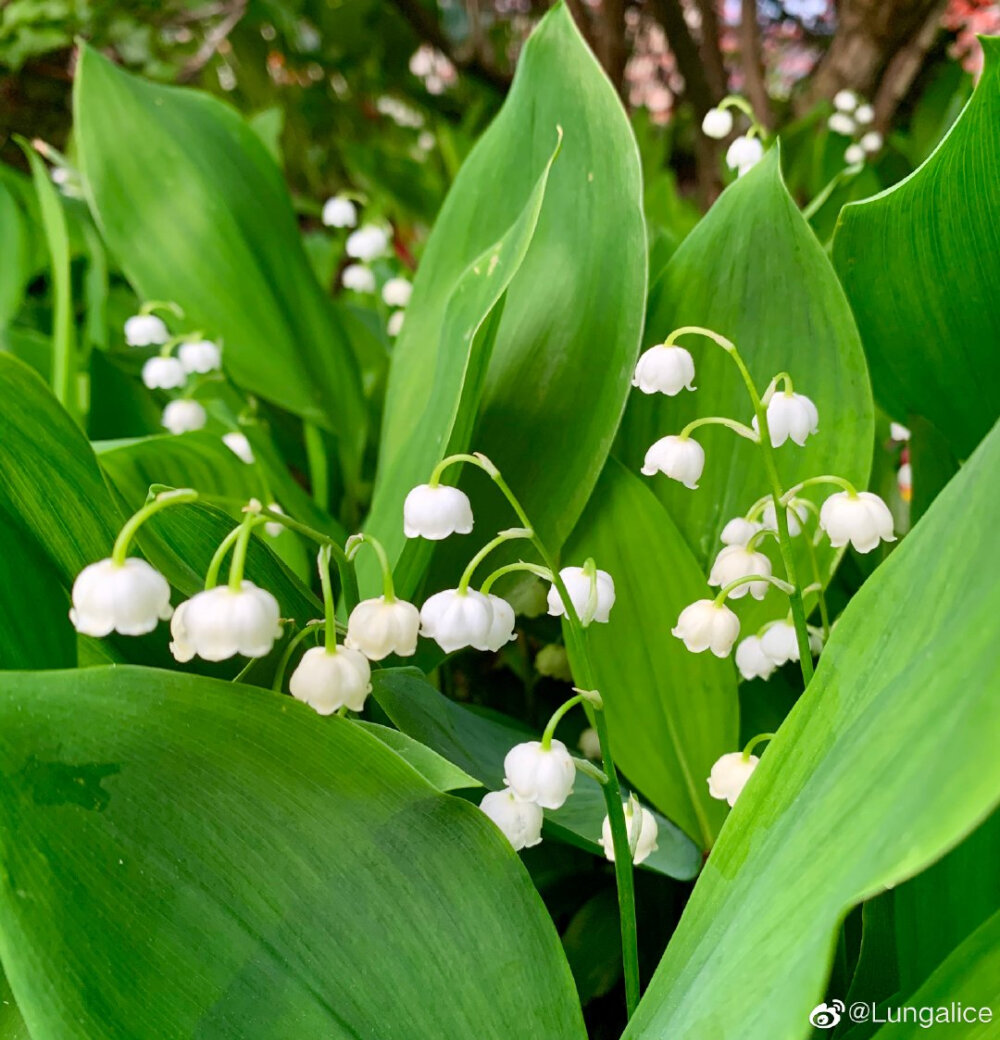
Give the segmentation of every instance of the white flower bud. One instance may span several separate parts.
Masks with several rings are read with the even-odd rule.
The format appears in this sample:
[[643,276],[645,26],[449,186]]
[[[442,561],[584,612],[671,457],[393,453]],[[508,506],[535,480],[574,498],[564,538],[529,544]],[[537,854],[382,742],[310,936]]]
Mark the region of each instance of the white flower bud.
[[873,130],[866,133],[862,136],[859,142],[861,148],[868,154],[874,154],[881,150],[884,144],[884,139],[882,134],[878,131]]
[[853,115],[854,119],[858,125],[865,126],[873,122],[874,118],[874,110],[872,106],[866,103],[861,105],[854,111]]
[[718,604],[712,599],[703,599],[689,605],[682,610],[672,634],[683,641],[688,650],[697,654],[709,648],[716,657],[724,658],[729,654],[739,634],[740,626],[738,616],[724,604]]
[[839,112],[850,113],[855,111],[859,104],[859,99],[856,93],[848,89],[842,89],[836,93],[833,99],[834,106]]
[[900,442],[904,442],[909,441],[911,437],[911,433],[910,429],[900,423],[894,421],[890,423],[890,436],[893,441]]
[[507,754],[504,761],[505,782],[516,796],[525,801],[533,801],[543,808],[554,809],[560,808],[572,792],[575,779],[575,766],[572,758],[563,742],[553,739],[549,749],[544,749],[538,740],[515,745]]
[[480,808],[501,831],[516,851],[535,846],[541,842],[541,833],[543,822],[543,811],[536,803],[521,801],[507,787],[501,791],[487,793],[480,803]]
[[[264,531],[269,537],[276,538],[280,536],[286,529],[285,525],[278,521],[269,521],[264,524]],[[276,502],[271,501],[268,505],[268,509],[278,514],[285,515],[283,508]]]
[[464,593],[456,589],[441,591],[430,597],[424,604],[420,612],[420,634],[435,640],[444,652],[449,653],[467,647],[485,651],[491,649],[490,640],[493,633],[493,607],[488,597],[472,589]]
[[376,288],[375,276],[371,270],[361,264],[349,264],[342,272],[341,280],[344,288],[363,294],[370,294],[375,292]]
[[355,204],[350,200],[341,196],[335,196],[326,200],[322,209],[322,222],[325,226],[338,228],[353,227],[357,225],[357,210]]
[[[708,581],[709,586],[721,588],[738,579],[752,575],[771,576],[772,566],[768,557],[762,553],[750,550],[741,545],[728,545],[721,550],[714,561]],[[728,594],[729,600],[742,598],[749,592],[757,600],[763,600],[769,588],[767,581],[755,581],[737,587]]]
[[865,491],[852,495],[847,490],[832,495],[824,501],[820,511],[819,524],[829,537],[832,547],[838,548],[850,542],[858,553],[866,553],[876,548],[880,541],[894,542],[893,519],[889,508],[879,496]]
[[198,430],[204,427],[207,421],[207,414],[204,408],[198,401],[187,399],[177,399],[168,403],[163,410],[161,421],[163,427],[173,434],[177,435],[187,432]]
[[739,136],[731,143],[726,154],[726,163],[729,168],[737,170],[741,176],[760,161],[764,154],[763,145],[759,139],[745,136]]
[[251,465],[255,463],[255,457],[251,446],[249,440],[246,435],[240,432],[233,431],[225,434],[221,438],[224,444],[242,461],[246,464]]
[[[767,406],[767,418],[771,441],[774,447],[779,447],[789,439],[800,446],[804,445],[808,436],[817,432],[818,426],[818,412],[813,402],[807,397],[801,394],[778,391],[772,397]],[[752,421],[753,428],[759,435],[759,428],[755,415]]]
[[392,654],[409,657],[415,653],[420,622],[419,612],[413,604],[402,600],[387,601],[383,596],[362,601],[350,613],[344,644],[348,649],[362,652],[369,660],[380,661]]
[[912,497],[912,466],[910,462],[902,463],[897,472],[897,487],[900,495],[904,502],[909,502]]
[[817,656],[822,652],[825,642],[825,636],[822,628],[811,626],[807,626],[808,642],[812,655]]
[[388,335],[393,338],[399,335],[403,327],[406,313],[402,310],[396,310],[388,318],[386,329]]
[[369,262],[382,256],[386,253],[389,242],[388,235],[383,228],[373,225],[365,225],[348,236],[345,247],[346,255],[364,262]]
[[179,359],[172,357],[157,357],[149,358],[144,364],[142,370],[142,381],[148,389],[176,389],[183,386],[187,378],[187,374]]
[[647,450],[641,471],[643,475],[651,476],[660,472],[692,489],[696,489],[704,468],[705,458],[704,451],[700,444],[689,437],[682,438],[674,435],[668,435],[658,440]]
[[858,144],[852,144],[844,151],[844,161],[847,165],[852,166],[865,162],[865,150]]
[[720,539],[724,545],[746,545],[752,537],[762,529],[762,525],[751,521],[743,517],[737,517],[728,521],[721,532]]
[[409,280],[403,277],[395,277],[388,280],[382,288],[382,297],[387,306],[404,308],[408,305],[412,292],[412,285]]
[[460,489],[446,485],[433,486],[425,484],[414,488],[407,494],[403,507],[404,531],[407,538],[422,537],[431,540],[442,540],[455,533],[468,534],[473,530],[473,518],[470,500]]
[[692,381],[695,375],[695,369],[692,355],[683,347],[659,344],[645,351],[640,357],[636,366],[632,384],[646,394],[661,393],[674,397],[684,389],[693,390]]
[[165,344],[171,335],[164,322],[158,316],[151,315],[134,315],[127,319],[124,325],[124,334],[126,343],[131,346],[141,347]]
[[828,126],[830,130],[838,134],[849,137],[853,135],[856,129],[856,125],[851,116],[843,112],[836,112],[828,118]]
[[224,585],[200,592],[180,605],[175,612],[171,624],[171,652],[178,661],[185,662],[197,656],[209,661],[225,660],[239,654],[248,657],[265,657],[281,634],[279,605],[272,594],[244,579],[239,590],[235,591]]
[[572,674],[567,652],[564,646],[554,643],[543,646],[538,652],[535,658],[535,667],[540,675],[566,682],[572,682]]
[[769,625],[760,639],[762,650],[777,668],[790,661],[796,662],[800,660],[800,654],[796,631],[793,623],[787,620],[779,620]]
[[733,752],[721,756],[712,767],[708,782],[710,797],[726,801],[732,808],[758,763],[760,758],[752,754],[745,759],[742,752]]
[[[634,797],[623,803],[627,832],[630,848],[635,838],[634,864],[639,865],[654,851],[658,848],[657,841],[658,826],[654,816],[647,808],[641,807]],[[615,857],[610,818],[605,816],[602,827],[602,836],[598,843],[603,847],[607,859],[614,863]]]
[[775,662],[765,651],[760,636],[752,635],[742,640],[737,646],[735,653],[735,662],[742,677],[747,680],[758,678],[766,680],[770,678],[777,666]]
[[515,639],[515,615],[514,608],[504,598],[491,594],[487,595],[493,614],[493,620],[487,642],[487,649],[494,652],[498,651],[509,642]]
[[329,716],[343,707],[356,712],[363,710],[366,699],[371,690],[370,667],[367,657],[360,652],[342,647],[329,651],[323,645],[306,650],[290,678],[289,690],[295,698],[309,705],[320,715]]
[[221,351],[218,345],[211,341],[203,340],[181,344],[178,350],[178,358],[185,371],[190,374],[205,374],[221,368]]
[[[592,621],[607,623],[616,597],[614,580],[608,572],[597,569],[593,581],[585,572],[583,568],[570,566],[560,569],[560,575],[579,618],[586,623]],[[547,596],[548,613],[552,616],[563,616],[567,612],[557,587],[553,584],[549,589]],[[596,582],[596,605],[591,602],[592,582]]]
[[[809,510],[803,501],[793,499],[786,508],[786,518],[790,537],[796,537],[801,534],[804,525],[808,519]],[[761,523],[764,529],[777,533],[776,511],[772,500],[767,502],[763,509],[761,517]]]
[[581,732],[578,742],[579,751],[588,759],[599,762],[602,758],[602,751],[599,736],[596,729],[592,727],[588,727]]
[[705,114],[702,124],[702,130],[705,135],[716,140],[721,140],[725,138],[733,131],[733,115],[729,109],[712,108]]
[[76,630],[82,634],[101,638],[115,631],[123,635],[141,635],[152,631],[160,620],[171,618],[170,588],[165,578],[146,561],[136,558],[127,558],[120,566],[110,558],[88,565],[77,576],[72,589],[72,608],[68,614]]

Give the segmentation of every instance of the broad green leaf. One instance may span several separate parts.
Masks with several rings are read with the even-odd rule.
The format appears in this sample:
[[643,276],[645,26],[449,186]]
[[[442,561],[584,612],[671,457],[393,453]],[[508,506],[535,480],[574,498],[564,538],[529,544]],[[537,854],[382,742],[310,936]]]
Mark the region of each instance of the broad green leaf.
[[[379,478],[390,472],[424,414],[435,380],[439,335],[448,301],[463,271],[514,223],[534,188],[561,127],[564,142],[552,170],[532,244],[508,290],[471,446],[491,457],[523,501],[538,531],[556,549],[569,533],[597,480],[620,417],[639,340],[646,289],[645,244],[637,147],[618,97],[578,32],[566,7],[561,2],[539,23],[522,52],[515,81],[499,115],[468,156],[453,185],[425,249],[403,330],[394,350],[385,409]],[[513,523],[509,511],[495,495],[481,496],[479,480],[474,505],[482,537]],[[411,473],[412,484],[427,480],[427,473]]]
[[[467,451],[504,307],[505,294],[518,271],[534,236],[552,166],[558,152],[558,134],[554,134],[554,151],[550,154],[524,207],[502,237],[474,259],[459,280],[445,307],[432,384],[424,413],[378,483],[366,526],[381,540],[392,560],[402,555],[396,578],[401,596],[412,594],[431,556],[433,544],[423,539],[405,540],[401,521],[404,499],[415,484],[425,481],[438,461],[448,454]],[[378,571],[369,557],[362,572],[373,590],[379,584]]]
[[266,1040],[398,1036],[421,1040],[466,1040],[470,1035],[583,1040],[585,1032],[570,973],[556,933],[530,878],[498,831],[475,807],[439,793],[400,757],[346,719],[323,719],[292,699],[200,677],[123,666],[54,673],[0,675],[0,955],[33,1040],[161,1040],[177,1036]]
[[[450,700],[435,689],[418,673],[411,669],[373,671],[373,696],[390,720],[403,732],[431,748],[494,791],[503,787],[503,758],[514,744],[538,737],[516,720],[493,714],[480,714]],[[545,810],[546,833],[598,855],[604,855],[598,843],[605,811],[604,799],[597,782],[578,772],[573,794],[560,810]],[[698,848],[671,822],[659,815],[658,849],[641,866],[681,880],[688,880],[698,872],[701,860]]]
[[31,274],[30,244],[24,216],[14,196],[0,182],[0,328],[5,327],[17,314],[21,307],[26,286]]
[[81,51],[74,96],[76,137],[88,198],[104,238],[138,292],[148,299],[177,301],[185,311],[184,328],[198,327],[224,341],[226,368],[241,386],[338,434],[351,459],[357,456],[364,437],[365,411],[354,357],[310,268],[298,234],[294,212],[280,172],[257,135],[230,107],[200,92],[149,83],[123,72],[88,46]]
[[707,594],[704,577],[681,533],[650,490],[613,458],[605,467],[591,500],[566,546],[566,561],[579,564],[589,557],[615,578],[616,601],[607,624],[593,623],[586,631],[586,642],[606,711],[615,761],[633,784],[704,849],[710,849],[726,814],[726,805],[709,797],[707,779],[713,763],[723,754],[738,748],[739,716],[736,675],[732,663],[705,654],[693,655],[670,631],[683,607]]
[[[774,148],[752,171],[729,187],[677,251],[652,288],[644,345],[660,342],[674,329],[687,325],[705,326],[735,341],[761,392],[781,370],[791,373],[795,389],[813,399],[819,411],[819,430],[802,449],[789,441],[777,451],[779,473],[785,487],[808,476],[833,472],[863,486],[869,475],[873,434],[873,407],[863,352],[850,310],[830,262],[782,183],[778,151]],[[647,480],[678,525],[705,571],[721,545],[718,538],[724,524],[770,492],[760,448],[723,427],[702,427],[693,435],[707,453],[704,473],[695,492],[660,474]],[[618,447],[619,456],[636,473],[649,446],[663,435],[676,434],[695,417],[723,416],[749,424],[753,414],[744,383],[731,359],[715,344],[694,337],[682,341],[695,357],[697,392],[670,397],[632,392]],[[754,619],[776,614],[778,599],[770,597],[765,609],[753,611]],[[828,577],[834,554],[827,548],[821,552],[821,576]],[[806,555],[801,549],[798,561],[806,585],[813,580]]]
[[839,620],[809,688],[790,713],[730,815],[626,1036],[682,1040],[737,1036],[744,1040],[791,1040],[809,1035],[808,1014],[822,997],[837,926],[851,906],[916,874],[965,836],[1000,801],[1000,724],[995,707],[1000,670],[995,650],[994,622],[1000,599],[992,574],[1000,563],[993,521],[1000,503],[1000,429],[996,428],[904,541],[855,596]]
[[356,723],[406,761],[430,783],[440,791],[446,791],[482,787],[481,783],[431,749],[399,730],[374,723],[358,720]]
[[6,978],[0,973],[0,1040],[31,1040],[30,1036],[18,1009]]
[[995,346],[1000,336],[1000,316],[995,305],[1000,268],[1000,234],[995,217],[1000,204],[1000,38],[982,38],[986,66],[974,96],[934,153],[910,177],[874,198],[844,207],[834,242],[834,258],[863,338],[877,398],[896,418],[918,413],[937,426],[959,458],[967,456],[991,427],[1000,409],[1000,363]]

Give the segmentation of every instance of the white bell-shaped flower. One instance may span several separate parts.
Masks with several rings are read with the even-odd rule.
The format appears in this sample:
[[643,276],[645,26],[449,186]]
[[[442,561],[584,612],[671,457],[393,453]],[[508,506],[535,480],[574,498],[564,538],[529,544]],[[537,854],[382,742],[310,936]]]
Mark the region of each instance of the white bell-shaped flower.
[[[279,521],[269,521],[264,524],[264,531],[270,537],[277,538],[287,529],[283,523]],[[285,512],[279,503],[273,501],[268,504],[267,508],[272,511],[285,516]]]
[[842,89],[836,93],[833,99],[834,108],[838,111],[847,113],[851,113],[855,111],[859,104],[859,97],[854,91],[847,89]]
[[668,396],[675,396],[684,389],[694,390],[692,383],[696,373],[692,356],[685,348],[674,345],[659,344],[648,349],[639,357],[631,384],[645,394],[662,393]]
[[473,528],[473,514],[468,496],[458,488],[446,485],[433,486],[425,484],[413,488],[406,496],[403,509],[404,532],[407,538],[421,537],[431,540],[442,540],[453,534],[469,534]]
[[543,810],[537,803],[523,801],[517,798],[508,787],[503,790],[486,794],[480,803],[480,808],[501,831],[516,851],[537,845],[542,841]]
[[395,277],[390,279],[383,285],[382,292],[383,301],[390,307],[396,307],[405,308],[408,304],[412,294],[412,283],[404,277]]
[[361,712],[372,687],[369,660],[362,652],[342,647],[329,651],[324,645],[307,649],[290,678],[289,689],[293,697],[309,705],[320,715],[330,715],[344,707],[356,712]]
[[322,222],[325,226],[338,228],[353,227],[357,225],[357,210],[355,205],[351,200],[341,196],[335,196],[326,200],[322,209]]
[[[560,569],[560,576],[566,588],[578,617],[586,622],[593,621],[601,623],[607,623],[616,597],[614,581],[610,573],[597,569],[593,579],[586,573],[584,568],[572,566]],[[552,616],[564,616],[566,612],[562,598],[556,586],[552,585],[548,590],[547,599],[548,614]],[[591,602],[592,586],[596,582],[596,604]],[[589,610],[594,611],[591,618]]]
[[246,435],[240,432],[234,431],[224,434],[221,438],[224,444],[242,461],[246,464],[251,465],[255,463],[255,456],[253,452],[252,447]]
[[572,758],[563,742],[553,739],[548,749],[543,748],[540,741],[525,742],[514,746],[507,754],[504,761],[505,782],[519,799],[535,802],[543,808],[559,809],[573,791],[576,769]]
[[179,360],[173,357],[162,357],[158,356],[148,359],[144,364],[142,370],[142,381],[148,389],[176,389],[183,386],[187,378],[187,373]]
[[353,232],[348,236],[345,246],[346,255],[366,263],[383,256],[386,252],[389,244],[388,235],[383,228],[373,225],[365,225]]
[[[786,508],[786,519],[790,537],[798,537],[801,533],[809,515],[809,510],[803,501],[793,499]],[[761,518],[761,524],[763,528],[770,531],[777,532],[777,526],[776,511],[772,500],[767,502],[762,511]]]
[[222,361],[221,351],[217,343],[207,340],[182,343],[178,349],[178,359],[187,373],[192,374],[205,374],[220,369]]
[[136,636],[152,631],[160,620],[171,618],[170,587],[165,578],[146,561],[136,558],[126,558],[120,566],[110,558],[88,565],[77,576],[72,589],[72,607],[68,615],[78,633],[102,638],[114,631],[124,635]]
[[839,548],[850,542],[858,553],[869,553],[882,541],[890,542],[895,541],[892,515],[886,503],[876,494],[864,490],[854,495],[844,491],[832,495],[825,500],[820,511],[819,524],[829,537],[832,547]]
[[778,667],[790,661],[800,661],[800,654],[795,626],[789,620],[779,620],[769,625],[760,638],[761,648],[770,660]]
[[389,317],[387,321],[386,330],[388,335],[393,338],[398,336],[402,330],[405,318],[405,312],[402,310],[395,310]]
[[735,517],[727,522],[720,535],[720,539],[724,545],[731,546],[739,545],[746,546],[750,539],[762,529],[762,525],[749,520],[744,517]]
[[[634,841],[635,847],[633,861],[635,865],[642,863],[654,851],[658,848],[657,841],[658,827],[655,817],[649,810],[641,806],[634,797],[623,803],[627,832],[630,848]],[[615,857],[610,817],[605,816],[602,827],[602,837],[598,840],[608,860],[614,863]]]
[[745,758],[741,752],[733,752],[721,756],[712,767],[708,782],[710,797],[726,801],[732,808],[758,763],[760,759],[753,754]]
[[179,662],[186,662],[197,656],[209,661],[225,660],[239,654],[248,657],[265,657],[281,634],[279,605],[273,594],[244,579],[239,590],[232,590],[224,585],[200,592],[180,605],[175,612],[171,624],[172,641],[169,648]]
[[134,315],[128,318],[124,324],[124,336],[127,344],[135,347],[158,346],[164,344],[171,336],[163,320],[153,314],[148,315]]
[[397,599],[387,603],[384,596],[359,602],[350,613],[344,644],[348,649],[359,651],[371,660],[380,661],[392,654],[410,656],[415,654],[421,615],[414,604]]
[[729,167],[737,171],[738,175],[742,176],[751,169],[762,159],[764,152],[763,145],[759,139],[746,136],[739,136],[731,143],[726,154],[726,162]]
[[689,651],[697,653],[710,649],[715,656],[722,658],[728,656],[739,635],[740,625],[737,615],[723,603],[718,604],[712,599],[703,599],[690,604],[682,610],[672,634],[682,640]]
[[773,674],[777,666],[775,662],[765,651],[760,637],[756,635],[751,635],[742,640],[736,647],[735,656],[735,663],[742,677],[747,680],[758,678],[766,680]]
[[593,761],[600,761],[602,758],[602,750],[598,733],[594,727],[588,727],[581,732],[578,741],[578,747],[584,757]]
[[702,130],[705,135],[716,140],[721,140],[729,136],[733,128],[733,113],[728,109],[712,108],[704,115],[702,123]]
[[535,656],[535,667],[539,675],[565,682],[572,682],[572,673],[567,651],[563,645],[552,643],[542,647]]
[[908,442],[911,438],[911,430],[899,422],[892,421],[890,424],[890,437],[893,441],[900,442]]
[[363,294],[373,294],[376,289],[376,281],[373,272],[362,264],[349,264],[343,270],[341,280],[344,288]]
[[[808,436],[817,432],[818,426],[818,412],[813,402],[805,395],[783,391],[776,391],[767,406],[767,420],[772,444],[777,448],[790,439],[800,446],[804,445]],[[759,433],[756,415],[752,421],[753,430]]]
[[828,120],[828,128],[835,133],[848,137],[853,136],[857,128],[854,119],[847,113],[838,111],[832,114]]
[[[708,581],[709,586],[721,588],[736,580],[752,575],[771,576],[772,566],[769,558],[762,553],[751,550],[741,545],[728,545],[721,550],[713,563]],[[757,600],[763,600],[768,590],[768,581],[755,581],[737,587],[727,594],[729,599],[743,598],[748,592]]]
[[161,420],[162,426],[175,435],[198,430],[203,428],[207,421],[207,414],[205,409],[198,401],[187,399],[179,399],[169,402],[164,408]]
[[864,162],[867,154],[860,144],[852,144],[845,149],[844,156],[844,160],[845,164],[853,166]]
[[873,122],[875,114],[872,105],[866,103],[859,106],[853,113],[853,117],[858,125],[865,126]]
[[463,593],[457,589],[441,591],[430,597],[424,604],[420,612],[420,634],[433,639],[447,654],[467,647],[485,651],[490,650],[493,631],[493,608],[489,598],[481,593],[470,589]]
[[486,594],[492,608],[493,620],[487,642],[487,649],[494,652],[498,651],[509,642],[515,639],[515,614],[514,609],[504,598],[491,594]]
[[864,134],[858,143],[865,153],[870,154],[874,154],[881,150],[884,144],[884,139],[882,134],[878,131],[873,130]]
[[691,438],[668,435],[658,440],[647,450],[641,470],[643,475],[651,476],[659,472],[683,484],[690,489],[696,489],[704,468],[705,454],[700,444]]

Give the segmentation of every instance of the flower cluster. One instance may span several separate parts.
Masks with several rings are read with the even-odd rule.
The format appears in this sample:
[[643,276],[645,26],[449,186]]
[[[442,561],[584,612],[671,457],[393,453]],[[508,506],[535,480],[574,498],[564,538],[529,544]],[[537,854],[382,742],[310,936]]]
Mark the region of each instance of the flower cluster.
[[867,157],[876,154],[882,149],[884,142],[883,135],[877,130],[870,128],[876,116],[873,107],[868,103],[861,100],[855,92],[845,89],[838,92],[833,99],[834,109],[827,122],[829,129],[835,133],[851,140],[844,153],[844,160],[850,167],[863,163]]
[[764,148],[762,139],[764,131],[748,103],[742,98],[735,96],[729,96],[705,114],[702,123],[702,131],[707,137],[721,141],[731,136],[735,126],[734,109],[744,113],[750,121],[750,127],[746,132],[737,136],[730,142],[725,157],[726,165],[740,177],[746,173],[761,160],[764,154]]

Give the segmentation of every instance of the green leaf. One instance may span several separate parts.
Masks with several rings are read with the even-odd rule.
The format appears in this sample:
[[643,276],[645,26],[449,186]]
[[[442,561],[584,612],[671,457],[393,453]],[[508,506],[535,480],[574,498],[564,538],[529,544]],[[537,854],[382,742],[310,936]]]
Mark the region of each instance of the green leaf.
[[917,412],[938,427],[960,459],[968,455],[991,427],[1000,409],[1000,363],[995,346],[1000,336],[1000,316],[995,305],[1000,268],[1000,234],[995,217],[1000,201],[1000,38],[982,38],[986,66],[975,93],[955,125],[927,161],[910,177],[874,198],[844,207],[834,243],[834,259],[861,331],[878,400],[896,418]]
[[437,789],[444,792],[483,786],[480,782],[463,771],[436,752],[398,730],[374,723],[358,720],[355,724],[361,727],[401,757]]
[[[646,287],[645,245],[638,152],[618,97],[580,35],[565,5],[559,2],[538,25],[523,50],[514,83],[500,113],[462,165],[427,244],[390,371],[380,459],[380,479],[390,471],[421,421],[435,381],[438,338],[448,301],[463,271],[514,223],[528,199],[562,129],[564,142],[551,174],[535,235],[508,293],[487,375],[472,447],[489,455],[521,498],[538,531],[556,549],[568,535],[597,480],[620,417],[639,340]],[[485,535],[512,523],[508,508],[492,493],[474,497],[478,528]],[[412,485],[427,480],[428,473],[410,473]]]
[[995,696],[1000,678],[994,635],[1000,592],[991,578],[1000,562],[993,521],[1000,503],[1000,427],[996,428],[904,541],[855,596],[839,620],[809,688],[790,713],[730,815],[655,976],[625,1036],[633,1038],[737,1036],[744,1040],[792,1040],[809,1035],[808,1014],[823,994],[838,925],[850,906],[917,873],[967,834],[1000,799],[999,728]]
[[7,326],[20,310],[31,271],[30,243],[25,220],[17,201],[4,185],[0,182],[0,328]]
[[615,579],[616,601],[607,624],[590,624],[585,637],[607,715],[614,757],[624,773],[651,802],[705,849],[710,849],[727,812],[725,804],[709,797],[707,779],[712,765],[722,754],[738,749],[739,715],[736,675],[731,661],[691,653],[669,632],[684,607],[707,594],[704,577],[688,546],[668,514],[641,480],[613,459],[608,462],[591,499],[566,548],[567,561],[580,565],[589,556]]
[[280,172],[255,132],[230,107],[198,91],[156,85],[128,75],[89,47],[82,48],[74,96],[76,138],[90,204],[105,240],[138,292],[147,299],[174,300],[185,310],[184,329],[196,327],[224,341],[226,369],[241,386],[338,434],[350,457],[355,459],[364,440],[365,410],[354,356],[312,272],[299,238],[294,212]]
[[[373,696],[385,713],[400,730],[431,748],[493,790],[502,789],[504,776],[503,759],[514,744],[538,737],[515,720],[496,714],[480,714],[443,696],[412,669],[373,671]],[[545,810],[545,833],[603,857],[603,850],[598,844],[605,812],[604,798],[596,781],[578,772],[573,794],[559,811]],[[696,846],[669,821],[658,815],[658,848],[641,866],[681,880],[694,877],[700,867],[701,856]]]
[[411,766],[347,719],[323,719],[289,698],[204,678],[123,666],[67,672],[0,676],[0,955],[33,1040],[158,1040],[176,1036],[284,1040],[394,1035],[421,1040],[459,1040],[483,1036],[583,1040],[584,1028],[569,969],[554,929],[528,876],[503,838],[477,808],[435,791]]

